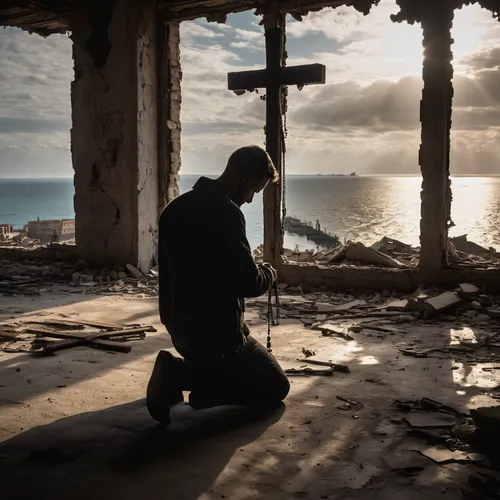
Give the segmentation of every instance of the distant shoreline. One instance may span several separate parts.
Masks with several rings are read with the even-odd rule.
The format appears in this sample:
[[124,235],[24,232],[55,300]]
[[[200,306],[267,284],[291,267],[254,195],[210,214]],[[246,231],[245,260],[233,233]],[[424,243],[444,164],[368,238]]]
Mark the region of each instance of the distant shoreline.
[[[286,174],[286,177],[321,178],[368,178],[421,178],[421,175],[417,174],[369,174],[357,173],[354,177],[349,174],[329,174],[319,173],[311,174]],[[0,182],[5,181],[26,181],[30,182],[47,181],[72,181],[74,177],[0,177]],[[451,178],[493,178],[500,177],[500,174],[456,174],[451,176]],[[219,173],[185,173],[179,175],[182,177],[202,177],[200,176],[214,177],[219,175]]]

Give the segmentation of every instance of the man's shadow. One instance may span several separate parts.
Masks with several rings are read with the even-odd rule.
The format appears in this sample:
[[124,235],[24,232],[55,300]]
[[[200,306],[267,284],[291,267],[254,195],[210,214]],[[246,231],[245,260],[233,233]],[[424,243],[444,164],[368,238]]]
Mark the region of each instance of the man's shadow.
[[53,500],[65,499],[120,500],[144,498],[151,499],[197,499],[211,488],[236,451],[259,438],[269,427],[280,420],[285,411],[285,405],[266,409],[242,407],[225,407],[196,411],[185,405],[178,405],[172,412],[172,424],[167,427],[156,426],[147,413],[144,400],[62,419],[50,424],[34,428],[0,444],[0,490],[7,500],[22,500],[36,496]]

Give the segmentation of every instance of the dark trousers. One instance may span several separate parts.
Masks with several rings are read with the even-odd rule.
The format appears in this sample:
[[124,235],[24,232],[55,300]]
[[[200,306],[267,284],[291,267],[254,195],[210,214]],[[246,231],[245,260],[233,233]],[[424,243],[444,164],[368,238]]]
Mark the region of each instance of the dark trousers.
[[203,408],[222,405],[269,405],[281,402],[286,398],[290,389],[289,381],[276,359],[257,341],[250,334],[247,338],[247,343],[242,352],[229,358],[220,359],[207,353],[194,353],[189,350],[176,348],[179,353],[188,362],[190,375],[189,389],[191,389],[190,404],[194,407]]

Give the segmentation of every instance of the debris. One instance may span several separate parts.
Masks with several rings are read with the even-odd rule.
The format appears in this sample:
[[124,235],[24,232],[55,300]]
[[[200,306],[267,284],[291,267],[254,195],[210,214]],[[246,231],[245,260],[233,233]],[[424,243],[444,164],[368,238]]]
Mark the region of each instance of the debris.
[[386,333],[396,333],[396,330],[387,328],[386,327],[382,327],[378,325],[374,325],[370,323],[366,323],[362,322],[352,326],[348,328],[349,331],[358,332],[363,330],[364,329],[376,331]]
[[430,447],[411,449],[411,451],[415,451],[428,458],[439,465],[454,463],[459,464],[482,463],[487,462],[487,457],[484,455],[476,453],[468,453],[457,450],[455,451],[451,451],[443,446],[438,446],[436,447]]
[[439,443],[442,444],[446,442],[451,436],[449,429],[438,428],[440,429],[417,428],[413,428],[406,433],[410,436],[413,436],[424,439],[428,442],[435,444]]
[[403,475],[407,476],[411,476],[415,475],[419,473],[425,469],[423,466],[407,466],[409,467],[397,468],[392,469],[392,472]]
[[330,362],[321,361],[317,360],[305,359],[298,359],[297,361],[305,363],[317,365],[322,366],[326,366],[331,368],[335,371],[345,373],[350,373],[350,369],[347,365],[343,365]]
[[460,305],[463,301],[462,297],[456,292],[445,292],[437,296],[424,301],[424,309],[426,313],[430,315],[437,314],[441,312]]
[[132,265],[127,263],[126,268],[132,277],[136,279],[140,279],[143,275],[139,270]]
[[404,421],[412,427],[437,429],[438,428],[450,428],[457,424],[457,418],[453,415],[442,412],[413,411],[406,417],[404,417]]
[[371,244],[371,248],[375,250],[386,254],[391,253],[412,254],[417,250],[409,245],[394,239],[385,236],[380,240],[372,245]]
[[463,235],[458,237],[450,238],[450,240],[453,244],[456,250],[465,254],[472,255],[482,258],[486,260],[490,260],[494,257],[498,256],[497,252],[493,249],[488,249],[477,244],[473,242],[467,240],[467,235]]
[[479,287],[469,283],[463,283],[458,286],[458,291],[463,297],[467,299],[476,297],[480,294],[480,290]]
[[306,358],[309,357],[316,355],[316,352],[314,351],[303,348],[302,347],[302,352],[303,354]]
[[336,307],[331,304],[325,303],[316,303],[316,308],[318,312],[322,313],[326,313],[333,312],[337,310]]
[[346,398],[340,396],[336,396],[336,400],[337,399],[344,402],[358,410],[358,411],[364,408],[364,406],[363,404],[356,401],[350,400]]
[[292,368],[284,370],[286,375],[295,375],[316,376],[333,376],[334,371],[333,369],[321,370],[316,370],[308,367],[306,368],[299,368],[301,369]]
[[402,312],[410,310],[412,308],[412,304],[409,300],[405,299],[401,300],[400,300],[392,302],[384,308],[388,311],[400,311]]
[[337,326],[327,322],[326,323],[322,323],[318,325],[313,326],[312,329],[321,331],[323,336],[338,337],[342,338],[349,341],[354,340],[352,336],[339,330]]
[[[30,339],[30,347],[22,350],[26,352],[53,354],[59,350],[84,345],[118,352],[127,353],[131,351],[130,345],[123,344],[123,342],[138,339],[144,339],[147,332],[153,332],[157,330],[150,326],[115,327],[110,328],[110,324],[103,323],[105,330],[95,331],[69,330],[51,329],[44,325],[63,326],[68,323],[72,326],[83,326],[80,322],[72,322],[68,320],[60,321],[60,325],[54,319],[44,324],[40,321],[33,323],[28,322],[12,331],[12,325],[1,325],[0,342],[2,338],[12,341],[25,341],[25,333],[33,334]],[[9,345],[2,350],[13,350]],[[100,323],[91,322],[94,327]]]
[[401,269],[407,267],[399,261],[389,256],[364,245],[362,243],[349,241],[346,246],[345,257],[349,261],[366,263],[384,267],[395,268]]
[[333,311],[337,312],[348,311],[354,308],[356,308],[362,306],[366,306],[367,304],[365,300],[356,299],[347,303],[336,306],[334,306]]

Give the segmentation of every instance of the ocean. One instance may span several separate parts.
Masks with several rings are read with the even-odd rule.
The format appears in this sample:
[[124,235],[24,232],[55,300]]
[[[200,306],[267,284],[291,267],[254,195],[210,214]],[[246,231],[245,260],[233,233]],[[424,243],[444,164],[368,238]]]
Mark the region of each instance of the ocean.
[[[318,176],[288,176],[286,182],[286,198],[287,214],[315,223],[318,219],[323,229],[339,236],[342,241],[349,239],[371,244],[384,236],[395,238],[412,245],[418,245],[420,212],[420,189],[421,181],[420,177],[374,176],[344,177]],[[74,218],[73,199],[73,179],[0,179],[0,223],[9,223],[19,227],[31,220],[70,218]],[[468,234],[469,239],[482,245],[500,247],[500,177],[452,177],[453,197],[452,216],[456,226],[449,231],[451,236]],[[243,208],[247,221],[247,236],[253,248],[262,243],[263,227],[262,215],[263,211],[262,196],[257,196],[252,204]],[[312,248],[312,244],[299,237],[286,234],[285,247],[294,248],[297,244],[301,249]],[[186,175],[181,177],[181,192],[189,191],[199,176]]]

